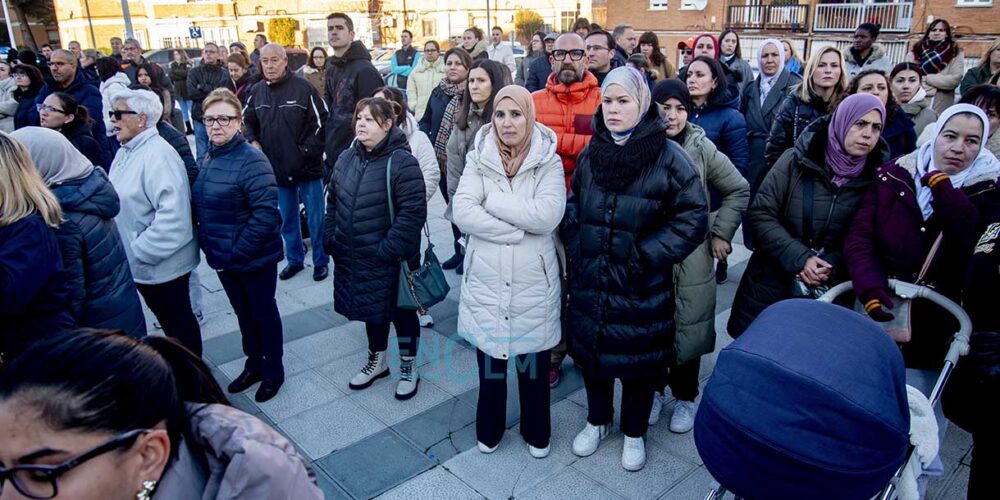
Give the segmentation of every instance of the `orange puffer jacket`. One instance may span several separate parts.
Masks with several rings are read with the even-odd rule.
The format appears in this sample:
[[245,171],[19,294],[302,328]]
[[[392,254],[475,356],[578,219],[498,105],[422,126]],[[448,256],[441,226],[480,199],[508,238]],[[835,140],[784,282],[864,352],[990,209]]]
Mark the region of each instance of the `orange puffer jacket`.
[[546,88],[535,92],[532,95],[536,110],[536,120],[553,130],[558,137],[557,152],[562,161],[567,188],[575,168],[576,158],[588,144],[592,135],[592,122],[594,113],[600,102],[600,87],[595,76],[588,71],[585,75],[583,81],[568,85],[558,82],[556,73],[551,74],[547,81]]

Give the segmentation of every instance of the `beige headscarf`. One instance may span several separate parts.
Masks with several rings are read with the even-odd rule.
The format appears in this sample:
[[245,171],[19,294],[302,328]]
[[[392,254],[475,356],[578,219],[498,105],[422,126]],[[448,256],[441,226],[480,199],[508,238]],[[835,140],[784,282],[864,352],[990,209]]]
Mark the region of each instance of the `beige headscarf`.
[[525,118],[525,133],[519,144],[507,145],[501,141],[499,126],[492,120],[496,144],[500,154],[501,161],[508,178],[514,178],[529,152],[531,144],[531,139],[536,121],[535,116],[535,107],[530,93],[522,86],[508,85],[502,88],[497,94],[494,101],[494,111],[503,100],[510,99],[520,110]]
[[60,132],[42,127],[25,127],[10,133],[13,137],[22,143],[28,151],[36,167],[47,186],[53,187],[68,181],[84,178],[90,175],[94,169],[94,165],[81,153]]

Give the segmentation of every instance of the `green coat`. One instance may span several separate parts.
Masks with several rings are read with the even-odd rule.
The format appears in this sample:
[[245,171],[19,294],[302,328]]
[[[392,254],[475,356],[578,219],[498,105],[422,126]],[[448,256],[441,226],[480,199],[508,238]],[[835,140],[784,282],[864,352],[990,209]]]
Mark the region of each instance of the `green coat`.
[[683,147],[700,177],[707,199],[710,185],[722,195],[722,205],[715,215],[706,241],[674,268],[676,338],[675,343],[678,365],[714,351],[716,335],[715,328],[716,283],[711,248],[711,236],[717,236],[731,243],[749,203],[749,185],[727,157],[707,138],[702,128],[689,122],[686,127]]

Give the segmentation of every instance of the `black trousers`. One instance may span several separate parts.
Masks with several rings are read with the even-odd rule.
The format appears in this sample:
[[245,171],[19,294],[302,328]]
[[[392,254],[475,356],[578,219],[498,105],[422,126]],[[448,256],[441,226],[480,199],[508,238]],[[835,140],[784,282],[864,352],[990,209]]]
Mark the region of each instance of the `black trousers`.
[[[456,255],[461,255],[464,253],[463,248],[459,243],[462,234],[458,227],[454,224],[451,224],[454,240],[454,250]],[[439,184],[439,189],[446,203],[450,203],[450,197],[448,194],[447,175],[443,172]]]
[[699,393],[699,385],[700,357],[688,361],[676,367],[670,369],[667,381],[674,397],[679,400],[693,402]]
[[276,382],[284,382],[284,372],[282,360],[283,350],[283,329],[275,297],[277,278],[277,263],[255,270],[244,272],[219,271],[218,275],[228,298],[236,314],[241,332],[243,350],[248,358],[245,366],[246,370],[261,374],[265,380]]
[[[416,311],[398,308],[394,308],[393,317],[391,322],[395,327],[400,356],[416,357],[419,345],[420,333],[420,327]],[[388,347],[389,329],[390,323],[379,323],[365,322],[369,348],[372,352],[386,351]]]
[[147,305],[159,322],[166,336],[176,339],[185,347],[201,358],[202,344],[200,326],[193,312],[190,300],[189,289],[190,272],[171,281],[154,285],[144,284],[136,284],[138,290],[143,297]]
[[[657,377],[648,377],[635,379],[621,379],[622,389],[620,428],[626,436],[634,438],[643,437],[648,429],[648,421],[657,384]],[[614,410],[614,378],[598,378],[586,373],[585,369],[584,380],[588,403],[588,414],[587,421],[593,425],[609,425],[613,422]]]
[[[550,410],[550,390],[548,382],[548,375],[550,363],[550,350],[515,356],[515,366],[518,382],[520,409],[520,423],[521,435],[528,444],[537,448],[544,448],[549,445],[551,433]],[[500,442],[506,426],[507,372],[508,360],[493,358],[477,349],[477,361],[479,369],[479,394],[477,408],[476,428],[478,441],[490,447],[496,446]]]

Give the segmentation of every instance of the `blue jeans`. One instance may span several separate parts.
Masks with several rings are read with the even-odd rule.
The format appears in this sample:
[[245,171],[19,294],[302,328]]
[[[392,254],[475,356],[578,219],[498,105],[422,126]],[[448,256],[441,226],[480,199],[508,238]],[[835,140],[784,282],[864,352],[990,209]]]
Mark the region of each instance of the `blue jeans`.
[[193,121],[193,127],[196,145],[195,158],[196,162],[200,163],[200,159],[208,152],[209,146],[209,140],[207,135],[207,131],[204,125],[201,121]]
[[323,249],[322,240],[324,232],[325,208],[322,183],[319,179],[299,183],[293,186],[284,187],[278,186],[278,200],[282,221],[281,233],[284,243],[288,265],[299,266],[304,265],[305,249],[301,229],[299,210],[300,198],[305,207],[312,248],[312,258],[314,267],[328,266],[329,258]]
[[183,122],[187,123],[191,121],[191,111],[193,102],[190,100],[177,99],[176,103],[177,102],[182,113]]

